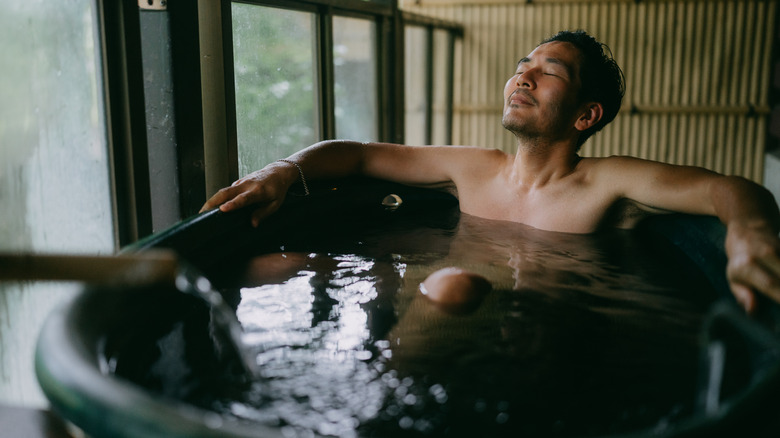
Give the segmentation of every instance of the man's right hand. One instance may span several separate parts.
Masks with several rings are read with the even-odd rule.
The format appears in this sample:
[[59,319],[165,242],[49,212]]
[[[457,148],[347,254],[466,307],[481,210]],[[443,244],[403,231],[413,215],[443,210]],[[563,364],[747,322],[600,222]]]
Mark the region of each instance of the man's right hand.
[[218,207],[222,212],[228,212],[251,205],[257,205],[251,216],[252,227],[257,227],[261,221],[279,209],[285,198],[288,190],[298,177],[297,169],[292,165],[280,162],[275,162],[238,180],[228,187],[221,189],[204,204],[199,212],[204,212]]

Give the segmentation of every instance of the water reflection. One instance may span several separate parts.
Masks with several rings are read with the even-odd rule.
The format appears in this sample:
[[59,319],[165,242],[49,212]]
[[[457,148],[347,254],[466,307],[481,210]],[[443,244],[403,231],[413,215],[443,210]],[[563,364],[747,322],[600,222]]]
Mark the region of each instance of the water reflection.
[[[447,436],[519,434],[577,436],[663,427],[691,410],[694,394],[698,326],[709,299],[706,285],[687,267],[658,254],[666,249],[628,232],[618,231],[596,236],[543,232],[522,225],[485,220],[463,215],[457,230],[414,228],[399,232],[362,235],[354,253],[294,252],[261,255],[249,261],[237,311],[249,344],[256,349],[262,376],[240,400],[224,401],[229,413],[285,428],[290,433],[310,431],[333,436],[394,436],[400,432]],[[419,284],[430,274],[451,265],[488,278],[494,287],[474,311],[461,316],[443,311],[419,291]]]
[[[284,254],[280,253],[254,258],[249,278],[253,281],[268,280],[272,283],[241,288],[237,316],[244,326],[247,344],[256,350],[262,378],[255,383],[246,400],[229,402],[229,411],[236,415],[275,425],[285,425],[292,430],[310,430],[324,435],[353,436],[360,422],[374,417],[381,407],[383,386],[377,378],[378,373],[368,362],[375,353],[365,348],[371,338],[368,312],[365,307],[376,306],[379,263],[368,258],[355,255]],[[293,275],[283,282],[279,276],[283,272]]]

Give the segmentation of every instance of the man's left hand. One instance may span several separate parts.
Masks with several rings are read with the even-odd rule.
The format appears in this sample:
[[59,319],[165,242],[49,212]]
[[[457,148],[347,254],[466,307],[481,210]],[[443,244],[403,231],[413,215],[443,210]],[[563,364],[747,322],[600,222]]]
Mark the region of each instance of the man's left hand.
[[727,277],[732,291],[737,300],[749,314],[754,312],[757,307],[757,300],[756,293],[762,294],[780,304],[780,238],[770,227],[758,225],[740,224],[729,224],[726,239],[726,251],[728,256]]

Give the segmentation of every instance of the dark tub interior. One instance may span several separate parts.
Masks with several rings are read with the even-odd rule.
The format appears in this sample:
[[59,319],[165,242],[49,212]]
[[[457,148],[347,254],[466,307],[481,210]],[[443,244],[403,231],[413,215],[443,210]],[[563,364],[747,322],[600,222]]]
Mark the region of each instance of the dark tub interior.
[[[281,211],[254,230],[249,226],[248,211],[226,214],[212,212],[192,218],[127,248],[126,252],[170,247],[223,293],[223,307],[215,307],[197,296],[159,287],[87,289],[72,305],[53,316],[40,339],[37,361],[39,380],[56,411],[92,436],[283,436],[302,431],[234,417],[219,409],[225,400],[243,400],[253,382],[216,326],[223,310],[237,307],[236,276],[254,256],[276,252],[335,253],[354,251],[354,242],[364,245],[367,258],[379,257],[378,246],[384,254],[417,251],[422,244],[427,258],[447,254],[451,231],[462,224],[455,199],[439,192],[362,179],[319,184],[308,198],[290,197]],[[591,364],[589,377],[611,382],[601,391],[591,386],[585,396],[572,395],[572,388],[585,388],[576,359],[581,343],[570,335],[600,328],[604,320],[584,315],[576,306],[531,295],[523,306],[554,309],[554,320],[538,322],[556,328],[545,332],[547,346],[557,345],[553,354],[567,359],[554,362],[539,361],[523,372],[533,380],[524,383],[515,363],[497,360],[453,366],[433,365],[439,353],[410,362],[430,376],[444,369],[443,379],[468,408],[451,399],[444,413],[437,412],[428,428],[403,427],[402,414],[377,418],[362,425],[356,436],[737,436],[776,436],[780,429],[774,413],[780,406],[780,393],[776,307],[765,301],[760,315],[750,320],[735,306],[724,278],[723,228],[715,219],[677,215],[653,218],[631,233],[614,232],[600,238],[618,249],[615,262],[648,271],[663,270],[684,284],[692,301],[701,307],[700,337],[692,348],[680,351],[680,369],[670,360],[654,372],[669,373],[668,379],[650,380],[629,366],[611,370]],[[369,322],[373,337],[381,338],[398,323],[393,314],[376,305]],[[653,349],[626,345],[621,349],[639,369],[653,361]],[[392,238],[393,233],[407,233],[411,230],[436,229],[440,238],[424,241]],[[532,397],[501,392],[522,384],[535,390]],[[398,208],[382,205],[382,199],[392,192],[404,201]],[[649,259],[633,258],[638,249],[660,261],[648,267]],[[377,243],[366,243],[378,230],[391,231]],[[525,415],[524,421],[498,421],[511,405],[512,420]],[[427,384],[425,396],[436,398],[435,385]],[[627,394],[609,393],[628,386]],[[325,319],[331,304],[323,304]],[[497,388],[485,393],[483,387]]]

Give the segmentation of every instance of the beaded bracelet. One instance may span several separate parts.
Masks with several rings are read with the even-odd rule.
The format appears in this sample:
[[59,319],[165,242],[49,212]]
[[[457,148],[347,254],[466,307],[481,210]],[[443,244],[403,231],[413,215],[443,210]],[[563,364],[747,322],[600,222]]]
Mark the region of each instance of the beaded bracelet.
[[297,163],[291,160],[284,159],[280,159],[276,161],[287,163],[292,165],[296,167],[299,173],[302,185],[303,185],[304,191],[304,195],[302,196],[307,196],[310,194],[306,179],[305,180],[304,174],[300,165]]

